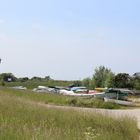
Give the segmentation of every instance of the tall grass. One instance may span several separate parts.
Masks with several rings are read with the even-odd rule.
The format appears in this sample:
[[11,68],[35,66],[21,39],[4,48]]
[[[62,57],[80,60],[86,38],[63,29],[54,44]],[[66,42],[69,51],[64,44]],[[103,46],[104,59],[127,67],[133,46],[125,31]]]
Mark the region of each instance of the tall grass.
[[23,100],[19,100],[16,96],[11,96],[4,94],[0,94],[0,140],[138,140],[138,131],[136,126],[136,122],[132,119],[127,118],[115,119],[109,117],[96,114],[87,113],[81,112],[77,112],[73,110],[68,110],[54,109],[38,106],[40,105],[28,103]]
[[53,80],[27,80],[29,81],[21,82],[5,82],[5,86],[11,86],[9,87],[16,86],[24,86],[28,88],[28,89],[32,89],[38,87],[39,85],[46,86],[62,86],[66,87],[72,84],[73,84],[74,81],[67,81]]
[[66,105],[82,107],[100,108],[113,109],[118,109],[122,107],[116,104],[111,103],[107,103],[102,100],[98,100],[93,98],[85,98],[75,97],[65,96],[57,94],[41,93],[36,93],[29,90],[25,91],[15,90],[7,88],[1,88],[0,93],[1,94],[8,94],[10,96],[16,96],[28,99],[35,101],[43,102],[47,104],[65,105]]

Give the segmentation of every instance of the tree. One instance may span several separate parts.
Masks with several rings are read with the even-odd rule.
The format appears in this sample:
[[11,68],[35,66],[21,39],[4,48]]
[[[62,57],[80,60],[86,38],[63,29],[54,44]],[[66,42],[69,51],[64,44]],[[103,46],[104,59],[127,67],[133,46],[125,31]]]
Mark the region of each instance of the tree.
[[13,82],[17,81],[17,78],[11,73],[2,73],[0,76],[1,81],[8,82]]
[[114,87],[114,82],[115,74],[111,72],[109,74],[108,72],[104,85],[104,87],[108,87],[109,88]]
[[140,90],[140,80],[135,80],[134,87],[136,90]]
[[25,77],[17,79],[21,82],[25,82],[29,80],[29,78],[28,77]]
[[89,89],[94,89],[95,87],[94,81],[90,78],[86,78],[82,80],[82,85],[88,88]]
[[82,86],[82,82],[80,81],[74,81],[73,84],[73,86],[77,87]]
[[101,67],[96,68],[92,79],[95,85],[95,87],[111,87],[113,85],[114,73],[109,69],[103,66],[99,66]]
[[48,81],[51,80],[52,80],[50,76],[45,76],[45,78],[44,79]]
[[85,78],[84,80],[83,78],[82,85],[88,88],[90,88],[91,79],[89,78]]
[[133,86],[131,82],[131,76],[130,78],[129,74],[125,73],[120,73],[116,75],[114,79],[114,83],[115,87],[120,88],[132,88]]
[[139,90],[140,90],[140,72],[136,73],[135,73],[132,78],[132,82],[134,89]]
[[138,72],[134,74],[133,77],[138,80],[140,80],[140,72]]
[[35,76],[31,78],[31,80],[35,80],[36,82],[36,80],[41,81],[43,79],[41,77],[37,77]]

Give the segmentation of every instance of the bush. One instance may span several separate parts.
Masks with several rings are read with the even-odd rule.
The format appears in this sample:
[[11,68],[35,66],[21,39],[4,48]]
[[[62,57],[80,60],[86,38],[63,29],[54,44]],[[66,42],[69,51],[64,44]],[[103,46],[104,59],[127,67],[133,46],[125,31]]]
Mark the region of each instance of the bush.
[[68,104],[74,106],[77,104],[77,99],[72,99],[68,101]]
[[3,80],[1,83],[2,86],[5,86],[5,82]]
[[114,109],[118,109],[121,107],[119,105],[112,103],[102,101],[104,100],[96,99],[91,99],[77,98],[73,98],[75,99],[70,99],[68,102],[69,105],[81,107],[97,108]]
[[136,81],[135,84],[135,86],[134,86],[136,90],[140,90],[140,81]]

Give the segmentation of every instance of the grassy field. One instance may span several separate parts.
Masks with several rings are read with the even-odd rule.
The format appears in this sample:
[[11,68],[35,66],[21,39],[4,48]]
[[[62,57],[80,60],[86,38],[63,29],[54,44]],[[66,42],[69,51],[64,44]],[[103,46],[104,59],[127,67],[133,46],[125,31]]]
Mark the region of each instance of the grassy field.
[[72,84],[73,84],[74,81],[66,81],[52,80],[29,80],[25,82],[4,82],[5,84],[5,86],[11,86],[9,87],[16,86],[23,86],[29,88],[27,89],[32,89],[38,87],[39,85],[46,86],[57,86],[55,85],[59,86],[63,86],[66,87]]
[[42,102],[46,104],[64,105],[72,106],[85,107],[97,108],[114,109],[118,109],[122,108],[122,107],[116,104],[111,103],[107,103],[101,100],[99,100],[92,98],[86,98],[88,99],[77,97],[73,97],[60,95],[56,94],[42,93],[36,93],[29,90],[24,91],[16,90],[8,88],[2,88],[1,86],[0,94],[8,94],[9,96],[13,96],[20,97],[28,99],[35,101]]
[[36,105],[37,99],[33,104],[31,98],[28,98],[28,103],[22,94],[20,97],[15,93],[13,97],[11,94],[13,93],[8,93],[9,90],[0,90],[0,140],[138,140],[138,132],[135,120],[127,118],[115,119],[105,116],[85,112],[78,112],[73,110],[55,109],[39,106],[37,103]]

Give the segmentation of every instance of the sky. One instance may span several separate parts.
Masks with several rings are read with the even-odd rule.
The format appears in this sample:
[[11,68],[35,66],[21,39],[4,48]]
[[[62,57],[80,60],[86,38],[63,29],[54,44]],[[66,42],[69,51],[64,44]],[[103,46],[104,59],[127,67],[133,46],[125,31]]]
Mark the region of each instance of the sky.
[[80,80],[84,78],[92,76],[96,67],[103,65],[111,69],[115,73],[125,72],[131,74],[140,71],[140,64],[139,60],[140,48],[140,0],[58,0],[8,0],[0,0],[0,56],[2,59],[2,63],[0,66],[0,73],[6,72],[10,72],[19,77],[29,76],[28,77],[38,76],[43,77],[50,75],[53,79],[70,80]]

